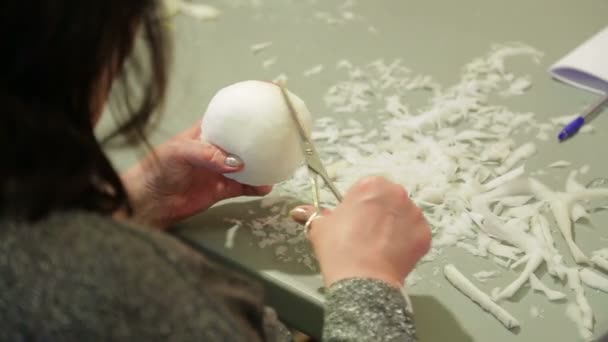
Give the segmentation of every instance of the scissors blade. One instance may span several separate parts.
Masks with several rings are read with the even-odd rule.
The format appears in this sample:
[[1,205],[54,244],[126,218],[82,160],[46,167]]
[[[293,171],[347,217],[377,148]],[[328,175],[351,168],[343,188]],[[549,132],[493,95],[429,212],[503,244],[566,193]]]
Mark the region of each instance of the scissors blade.
[[302,142],[304,155],[308,169],[314,173],[322,178],[324,182],[329,188],[332,193],[340,203],[342,200],[342,196],[338,189],[336,188],[328,174],[315,149],[313,144],[307,141]]
[[282,95],[286,104],[287,104],[288,110],[292,118],[296,125],[297,129],[302,141],[306,141],[310,143],[310,140],[300,121],[296,111],[289,97],[288,93],[286,89],[283,85],[279,85]]
[[324,182],[329,188],[338,201],[342,201],[342,196],[331,180],[311,140],[300,121],[293,105],[290,99],[286,89],[283,85],[279,85],[283,97],[287,105],[289,111],[300,135],[300,142],[306,163],[309,170],[322,178]]

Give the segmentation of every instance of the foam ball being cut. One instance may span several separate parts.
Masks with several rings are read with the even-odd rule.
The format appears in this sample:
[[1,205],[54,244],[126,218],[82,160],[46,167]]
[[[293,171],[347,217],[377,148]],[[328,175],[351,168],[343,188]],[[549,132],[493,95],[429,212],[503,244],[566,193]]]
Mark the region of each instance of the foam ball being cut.
[[[270,185],[278,183],[291,177],[303,160],[299,142],[299,134],[280,89],[275,83],[251,80],[236,83],[219,90],[211,100],[203,117],[202,124],[201,138],[229,153],[239,157],[244,161],[245,168],[238,172],[225,174],[226,177],[247,185]],[[304,102],[297,96],[288,91],[289,97],[305,130],[309,135],[312,124],[312,118]]]

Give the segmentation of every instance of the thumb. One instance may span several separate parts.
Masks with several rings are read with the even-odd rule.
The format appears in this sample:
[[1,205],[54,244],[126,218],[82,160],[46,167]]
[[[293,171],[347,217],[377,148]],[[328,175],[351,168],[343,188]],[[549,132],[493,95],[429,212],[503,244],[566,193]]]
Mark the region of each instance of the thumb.
[[295,221],[301,224],[305,224],[310,217],[315,212],[315,208],[311,205],[302,205],[297,207],[296,207],[290,211],[290,217]]
[[198,167],[203,167],[219,173],[227,173],[239,171],[244,167],[243,162],[239,157],[231,154],[210,143],[198,141],[199,140],[185,140],[186,142],[181,145],[182,155],[189,164]]
[[[297,207],[296,207],[290,211],[290,217],[295,221],[301,224],[305,224],[308,220],[316,211],[315,207],[311,205],[302,205]],[[331,213],[330,209],[321,208],[321,215],[327,215]]]

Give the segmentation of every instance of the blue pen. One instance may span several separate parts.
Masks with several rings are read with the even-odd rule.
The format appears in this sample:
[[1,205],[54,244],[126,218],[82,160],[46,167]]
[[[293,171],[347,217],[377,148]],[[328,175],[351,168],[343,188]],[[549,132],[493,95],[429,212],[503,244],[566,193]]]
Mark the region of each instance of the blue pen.
[[602,109],[606,105],[608,104],[608,93],[605,93],[599,101],[586,109],[582,114],[577,117],[562,129],[558,135],[558,140],[561,142],[569,138],[578,132],[578,131],[584,124],[588,122],[597,111]]

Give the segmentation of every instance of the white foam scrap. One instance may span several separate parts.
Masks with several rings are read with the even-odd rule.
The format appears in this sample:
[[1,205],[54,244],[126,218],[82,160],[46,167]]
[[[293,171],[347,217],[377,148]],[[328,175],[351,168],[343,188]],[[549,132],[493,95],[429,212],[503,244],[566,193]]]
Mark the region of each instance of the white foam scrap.
[[460,248],[465,250],[471,254],[477,256],[481,255],[481,253],[477,247],[469,243],[468,243],[461,241],[457,241],[455,245]]
[[598,256],[594,256],[591,258],[591,262],[597,267],[605,271],[606,272],[608,272],[608,259],[599,257]]
[[314,18],[325,22],[326,23],[331,25],[339,23],[343,23],[344,21],[340,18],[328,12],[318,11],[314,13]]
[[569,162],[564,160],[558,160],[548,165],[549,168],[563,168],[568,167],[572,165],[573,164]]
[[274,65],[275,65],[278,60],[278,57],[275,56],[268,59],[264,60],[262,64],[263,68],[267,69]]
[[605,271],[606,272],[608,272],[608,248],[603,248],[592,253],[591,262],[597,267]]
[[516,328],[520,326],[518,320],[492,300],[487,294],[482,291],[471,282],[452,264],[449,264],[444,267],[444,274],[445,276],[451,284],[483,309],[491,314],[503,324],[508,329]]
[[288,76],[284,73],[282,73],[278,75],[273,79],[273,82],[278,83],[283,83],[288,81]]
[[477,279],[480,282],[485,282],[490,279],[496,277],[499,273],[498,271],[494,270],[492,271],[480,271],[473,274],[473,277]]
[[597,256],[606,259],[608,259],[608,246],[607,248],[603,248],[595,251],[593,252],[592,253],[593,256]]
[[413,271],[409,273],[406,279],[406,284],[408,287],[412,287],[414,286],[423,279],[416,271]]
[[485,191],[489,191],[499,186],[509,182],[523,175],[525,171],[524,165],[505,173],[502,171],[500,176],[494,178],[488,182],[482,185]]
[[548,133],[544,131],[541,131],[537,133],[536,138],[539,140],[544,141],[548,141],[550,138]]
[[530,313],[531,317],[536,318],[540,317],[540,311],[538,307],[534,306],[533,305],[530,309]]
[[308,77],[319,74],[320,73],[323,71],[324,67],[322,64],[318,64],[308,69],[303,72],[303,76]]
[[504,268],[510,268],[511,262],[508,260],[498,257],[494,256],[492,259],[492,260],[495,264]]
[[[550,222],[557,221],[560,233],[567,242],[569,252],[581,266],[591,262],[600,269],[608,260],[600,250],[588,259],[574,240],[572,232],[578,224],[572,219],[584,215],[578,206],[590,200],[608,197],[608,188],[585,189],[576,179],[576,173],[570,174],[563,189],[552,189],[530,175],[525,169],[526,162],[534,157],[537,147],[533,142],[515,143],[512,137],[517,133],[533,137],[538,132],[553,132],[555,125],[572,118],[555,118],[549,122],[540,122],[533,113],[517,111],[493,101],[521,77],[507,70],[506,61],[510,56],[527,56],[537,63],[543,54],[528,46],[517,43],[493,47],[487,55],[476,58],[465,66],[459,80],[453,86],[443,87],[427,75],[417,74],[405,66],[402,61],[377,59],[361,66],[344,59],[335,64],[341,78],[326,91],[323,100],[332,114],[342,118],[321,117],[314,123],[313,136],[326,165],[333,165],[331,173],[337,187],[344,192],[359,179],[368,175],[383,175],[405,187],[413,200],[422,208],[433,232],[432,249],[420,262],[440,263],[444,248],[460,248],[479,257],[487,258],[489,263],[519,272],[510,282],[493,290],[490,301],[510,298],[527,284],[544,294],[547,300],[567,300],[566,292],[571,293],[585,325],[590,332],[589,319],[593,314],[579,281],[571,280],[569,286],[551,289],[542,280],[553,279],[557,285],[573,277],[569,258],[556,248]],[[282,213],[255,220],[249,224],[261,247],[286,246],[291,253],[281,253],[283,260],[316,265],[300,226],[286,218],[285,202],[278,202]],[[300,201],[310,202],[310,187],[306,169],[302,168],[288,181],[277,186],[271,195],[280,198],[296,198]],[[428,95],[428,105],[417,109],[408,107],[408,95],[421,91]],[[361,114],[373,115],[373,129],[349,121]],[[327,187],[321,187],[322,206],[333,207],[336,203]],[[540,280],[535,271],[542,265],[546,266],[547,273]],[[545,171],[539,170],[534,173],[540,176]],[[506,323],[513,322],[503,317]]]
[[171,17],[179,13],[182,0],[163,0],[162,2],[167,15]]
[[352,127],[356,127],[360,128],[363,127],[363,126],[360,121],[356,120],[351,118],[347,120],[347,125]]
[[257,54],[270,47],[274,43],[271,41],[264,41],[266,42],[262,42],[251,45],[250,50],[253,54]]
[[530,277],[530,287],[535,291],[541,292],[546,296],[548,300],[553,301],[559,301],[565,299],[566,295],[560,291],[554,290],[543,284],[533,273]]
[[593,341],[593,332],[585,327],[583,323],[583,318],[581,313],[578,307],[574,303],[569,303],[566,308],[566,316],[575,323],[578,329],[579,335],[582,337],[584,341]]
[[522,76],[512,81],[507,89],[501,93],[504,96],[512,96],[523,95],[532,85],[532,81],[530,76]]
[[354,12],[355,2],[347,1],[337,6],[333,10],[329,11],[320,11],[314,12],[314,17],[319,20],[331,25],[340,24],[344,24],[344,23],[359,19],[362,19],[362,17]]
[[[243,8],[241,7],[256,8],[260,7],[264,4],[264,0],[225,0],[227,1],[223,1],[223,2],[228,4],[235,8]],[[311,2],[313,1],[315,0],[311,0]]]
[[197,3],[184,0],[170,0],[172,4],[170,8],[174,8],[173,11],[180,12],[184,14],[192,17],[199,20],[205,21],[214,20],[218,18],[221,14],[220,10],[213,6],[203,3]]
[[581,337],[585,338],[587,334],[582,333],[583,329],[593,333],[594,320],[594,316],[589,303],[584,293],[584,289],[582,285],[580,275],[577,269],[573,268],[567,269],[567,285],[571,288],[575,295],[575,302],[578,309],[580,315],[579,328],[581,331]]
[[594,251],[593,250],[592,255],[608,259],[608,247],[604,248],[602,248]]
[[[278,261],[299,263],[314,271],[318,271],[316,260],[310,249],[307,239],[303,231],[303,227],[291,219],[288,214],[288,211],[300,203],[287,201],[271,197],[267,197],[265,205],[267,210],[270,208],[277,208],[277,213],[243,222],[242,225],[246,227],[257,240],[257,244],[259,248],[273,248]],[[228,222],[234,223],[241,222],[237,220],[228,220]]]
[[497,173],[502,174],[510,170],[514,166],[518,163],[524,160],[529,159],[532,155],[536,153],[536,146],[533,142],[529,142],[522,145],[512,152],[503,162],[496,170]]
[[602,291],[608,293],[608,279],[600,274],[588,268],[584,268],[579,271],[580,278],[583,283],[588,286],[594,289]]
[[285,256],[285,253],[287,253],[289,249],[288,247],[284,245],[279,245],[281,246],[276,247],[275,251],[275,255],[280,258]]
[[547,123],[540,123],[537,128],[538,130],[538,134],[537,132],[536,138],[542,141],[546,141],[550,139],[550,134],[554,134],[555,128],[553,124]]
[[242,225],[241,223],[235,223],[231,228],[227,229],[226,234],[225,244],[225,248],[232,249],[234,246],[234,242],[236,235],[237,232]]

